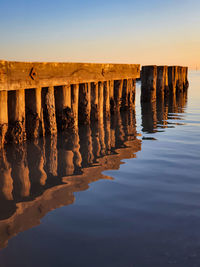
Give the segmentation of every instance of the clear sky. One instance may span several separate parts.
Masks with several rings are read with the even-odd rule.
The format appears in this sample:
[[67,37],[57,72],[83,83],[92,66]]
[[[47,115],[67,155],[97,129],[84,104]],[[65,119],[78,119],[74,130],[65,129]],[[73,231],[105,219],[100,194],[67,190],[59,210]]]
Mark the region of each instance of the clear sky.
[[15,0],[0,0],[0,59],[28,61],[58,61],[91,62],[109,62],[151,64],[161,64],[172,65],[170,64],[188,65],[191,67],[200,67],[200,0],[104,0]]

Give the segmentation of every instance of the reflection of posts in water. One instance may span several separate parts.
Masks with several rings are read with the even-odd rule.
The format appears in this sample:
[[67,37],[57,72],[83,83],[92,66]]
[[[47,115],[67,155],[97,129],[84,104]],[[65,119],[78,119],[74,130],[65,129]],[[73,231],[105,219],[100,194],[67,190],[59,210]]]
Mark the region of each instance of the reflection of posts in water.
[[73,144],[74,159],[74,163],[75,173],[77,169],[79,171],[80,171],[82,163],[82,157],[80,151],[80,140],[79,136],[78,129],[76,126],[74,130],[73,142],[74,146]]
[[0,148],[2,147],[5,141],[5,137],[8,127],[8,116],[7,99],[7,95],[8,95],[7,91],[0,91]]
[[100,153],[101,155],[102,156],[106,154],[106,150],[105,137],[104,125],[103,122],[101,124],[100,122],[98,126],[99,128],[99,136],[101,151]]
[[106,119],[110,117],[110,91],[109,86],[110,88],[110,83],[109,81],[105,81],[104,83],[103,81],[104,93],[104,116]]
[[57,176],[58,161],[57,148],[57,135],[54,135],[46,137],[45,149],[46,151],[46,169],[47,175],[49,174],[55,176]]
[[63,176],[73,175],[74,171],[74,165],[73,161],[74,157],[73,146],[74,148],[73,139],[73,132],[64,132],[63,134],[59,136],[58,141],[58,176],[64,177]]
[[152,102],[156,101],[156,92],[157,74],[157,66],[144,66],[142,67],[141,76],[141,102]]
[[109,119],[105,121],[105,142],[107,154],[108,154],[111,148],[111,131],[110,126],[111,128],[110,123],[110,119]]
[[176,97],[177,107],[177,112],[180,113],[184,113],[184,110],[186,106],[187,102],[187,90],[183,91],[182,93],[178,93]]
[[136,126],[135,111],[135,107],[130,107],[129,112],[122,112],[121,115],[122,121],[121,119],[123,130],[125,135],[128,140],[131,139],[136,136]]
[[120,112],[116,112],[115,118],[114,119],[115,135],[115,145],[116,147],[120,147],[122,146],[125,139],[123,138],[125,138],[125,134],[123,128],[121,114]]
[[71,86],[71,105],[74,121],[74,125],[77,126],[78,124],[78,113],[79,97],[79,86],[78,84],[74,84],[72,85]]
[[27,159],[27,149],[25,145],[21,146],[14,146],[11,148],[11,157],[12,161],[11,164],[12,168],[13,188],[13,195],[15,199],[19,199],[30,196],[30,189],[31,185],[29,177],[29,171]]
[[92,142],[91,129],[89,125],[85,125],[84,127],[80,127],[79,130],[80,145],[80,149],[82,160],[82,167],[85,167],[92,164],[93,162],[94,157],[93,154],[93,149]]
[[9,91],[8,94],[8,119],[9,123],[8,140],[9,142],[18,143],[22,143],[26,137],[25,126],[25,90],[21,89],[22,90],[13,91]]
[[157,119],[156,106],[156,102],[151,102],[147,103],[142,103],[141,107],[142,113],[142,124],[143,128],[142,130],[143,132],[154,133],[156,128],[157,128]]
[[6,155],[6,153],[4,149],[1,149],[0,152],[0,201],[3,200],[13,200],[13,194],[12,196],[13,186],[13,180],[11,175],[11,171],[12,171],[11,167],[7,160]]
[[36,140],[32,143],[28,143],[27,146],[27,157],[28,161],[29,173],[31,184],[31,186],[37,190],[38,186],[44,186],[46,182],[47,178],[47,175],[44,169],[45,161],[45,151],[44,147],[43,142],[39,143],[39,139],[37,142]]
[[55,101],[56,111],[57,127],[60,131],[73,127],[74,123],[74,119],[71,107],[71,87],[70,85],[66,85],[64,86],[59,86],[55,87]]
[[39,86],[39,88],[27,90],[25,90],[25,99],[26,119],[26,129],[27,137],[30,138],[38,138],[39,136],[43,136],[45,132],[43,118],[42,101],[41,96],[42,90]]
[[165,125],[167,124],[167,117],[165,105],[165,101],[167,98],[168,100],[168,95],[165,99],[164,101],[164,99],[162,95],[160,98],[157,96],[156,106],[157,116],[157,123],[164,126]]
[[45,132],[48,134],[56,134],[57,132],[56,116],[55,107],[55,106],[54,87],[50,86],[52,87],[43,88],[42,91],[42,103],[44,122],[45,128]]
[[128,93],[129,87],[129,83],[127,79],[125,79],[123,80],[122,95],[121,110],[127,110],[129,105],[129,101],[128,96],[129,98],[129,91]]
[[135,101],[136,87],[136,80],[130,79],[128,79],[128,97],[129,107],[133,107],[135,105]]
[[91,104],[91,84],[89,83],[79,84],[79,107],[78,111],[79,123],[82,124],[87,124],[90,122]]
[[94,158],[96,161],[96,158],[100,157],[101,148],[99,134],[99,124],[100,123],[96,122],[92,124],[91,127],[92,133],[93,149]]

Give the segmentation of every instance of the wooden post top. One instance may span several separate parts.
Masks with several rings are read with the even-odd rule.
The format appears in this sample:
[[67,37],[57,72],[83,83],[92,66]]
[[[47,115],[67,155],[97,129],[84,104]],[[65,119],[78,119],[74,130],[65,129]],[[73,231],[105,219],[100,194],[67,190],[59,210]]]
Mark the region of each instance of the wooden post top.
[[99,81],[127,79],[131,78],[135,79],[140,77],[140,64],[115,64],[83,63],[68,63],[46,62],[24,62],[6,61],[0,60],[0,91],[5,90],[7,91],[12,90],[27,89],[39,87],[43,87],[64,85],[82,83]]

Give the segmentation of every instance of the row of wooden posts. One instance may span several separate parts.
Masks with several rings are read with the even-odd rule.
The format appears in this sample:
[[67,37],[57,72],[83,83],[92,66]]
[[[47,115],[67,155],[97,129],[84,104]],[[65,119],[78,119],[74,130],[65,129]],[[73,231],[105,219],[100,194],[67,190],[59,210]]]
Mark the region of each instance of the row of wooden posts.
[[152,102],[156,100],[156,98],[163,98],[164,96],[169,95],[173,96],[177,94],[186,90],[187,90],[189,84],[188,81],[188,67],[176,66],[157,66],[153,65],[151,66],[144,66],[142,67],[141,76],[141,101],[144,102]]
[[[135,102],[135,95],[136,79],[140,77],[140,65],[135,64],[97,64],[75,63],[34,63],[12,62],[0,61],[0,147],[7,142],[16,143],[21,143],[26,139],[33,139],[42,136],[55,134],[59,131],[78,126],[80,124],[88,124],[92,121],[102,121],[109,117],[111,113],[132,107]],[[153,102],[159,97],[163,97],[169,94],[174,95],[185,90],[188,86],[188,81],[187,77],[188,71],[188,67],[172,66],[143,66],[141,73],[141,102]]]
[[27,138],[37,138],[49,134],[55,134],[59,131],[82,124],[88,124],[92,121],[102,121],[108,117],[113,112],[133,106],[135,99],[135,79],[124,79],[120,80],[113,80],[58,86],[42,87],[31,89],[26,89],[7,91],[0,91],[0,128],[1,144],[8,142],[20,143]]

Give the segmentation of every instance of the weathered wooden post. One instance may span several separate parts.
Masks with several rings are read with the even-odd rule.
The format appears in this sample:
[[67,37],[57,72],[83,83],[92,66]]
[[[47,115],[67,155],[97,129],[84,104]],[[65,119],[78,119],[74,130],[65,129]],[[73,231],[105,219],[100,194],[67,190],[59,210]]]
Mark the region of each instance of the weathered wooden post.
[[142,67],[141,80],[141,102],[152,102],[156,101],[156,92],[157,74],[157,66],[153,65],[151,66],[144,66]]
[[129,105],[129,81],[126,79],[123,80],[122,96],[121,106],[121,110],[127,110]]
[[41,94],[42,90],[39,86],[39,88],[33,89],[25,90],[25,100],[26,120],[26,129],[27,137],[30,138],[38,138],[39,136],[43,136],[45,133],[43,117],[42,102],[42,96]]
[[71,85],[71,106],[74,119],[74,125],[75,127],[78,126],[78,113],[79,107],[78,109],[79,103],[79,84],[75,84]]
[[110,87],[109,81],[105,81],[103,84],[104,90],[104,118],[106,118],[106,119],[110,117],[110,91],[109,87]]
[[97,121],[99,118],[99,87],[97,82],[93,82],[92,84],[91,82],[91,120],[93,121]]
[[136,80],[132,79],[128,79],[128,103],[129,107],[133,107],[135,105],[135,101],[136,87]]
[[177,82],[176,87],[178,93],[183,92],[183,83],[184,85],[183,76],[183,67],[179,66],[178,67],[178,78]]
[[8,110],[7,91],[0,91],[0,148],[4,145],[5,141],[5,137],[7,132],[8,126]]
[[114,94],[114,80],[110,80],[109,82],[110,82],[109,88],[110,102],[110,112],[113,113],[115,109],[115,105]]
[[8,142],[18,143],[22,143],[25,139],[26,138],[25,123],[25,90],[21,89],[22,90],[10,91],[8,93],[8,120],[9,124],[8,137]]
[[178,77],[178,67],[176,66],[169,66],[168,69],[168,77],[169,91],[171,96],[172,94],[172,96],[176,94],[176,85]]
[[43,88],[42,91],[42,104],[44,120],[45,129],[45,133],[50,134],[56,134],[57,132],[56,114],[55,109],[55,102],[54,91],[54,87],[50,86],[52,87]]
[[57,127],[59,131],[60,131],[64,130],[68,128],[72,128],[74,125],[74,120],[72,111],[71,106],[71,85],[67,85],[63,86],[59,86],[55,87],[55,105],[56,109]]
[[104,113],[104,89],[103,82],[99,82],[98,85],[99,102],[99,122],[102,123],[103,123]]
[[82,124],[86,124],[90,123],[91,104],[91,84],[89,83],[79,84],[79,116],[79,123]]
[[164,98],[164,95],[168,93],[168,67],[166,66],[158,66],[157,69],[157,89],[156,94],[157,92],[157,98]]
[[183,87],[185,88],[183,88],[185,92],[187,90],[189,86],[188,77],[188,67],[184,67],[184,86]]
[[115,80],[114,83],[114,95],[116,110],[118,110],[119,111],[121,107],[122,97],[123,84],[123,80]]

